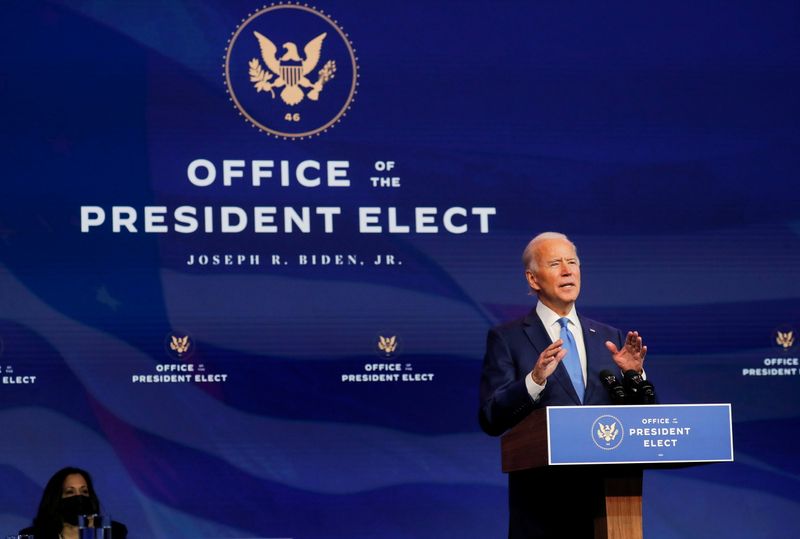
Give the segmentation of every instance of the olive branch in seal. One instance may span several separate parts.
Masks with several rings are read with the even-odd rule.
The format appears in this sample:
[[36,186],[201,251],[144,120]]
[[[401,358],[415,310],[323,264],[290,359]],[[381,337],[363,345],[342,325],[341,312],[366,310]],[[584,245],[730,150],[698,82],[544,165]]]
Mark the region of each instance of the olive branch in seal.
[[265,91],[269,91],[272,97],[272,98],[276,98],[271,84],[267,82],[273,76],[267,71],[262,68],[259,62],[255,57],[249,63],[249,69],[250,81],[253,82],[257,92]]

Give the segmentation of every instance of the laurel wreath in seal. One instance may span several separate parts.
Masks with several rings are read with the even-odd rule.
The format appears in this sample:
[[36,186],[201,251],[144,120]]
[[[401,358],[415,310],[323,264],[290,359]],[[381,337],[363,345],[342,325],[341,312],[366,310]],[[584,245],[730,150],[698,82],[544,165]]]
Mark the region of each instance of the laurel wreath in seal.
[[274,91],[268,81],[272,78],[272,74],[262,68],[258,59],[254,58],[249,62],[249,72],[250,80],[254,85],[257,91],[258,92],[269,91],[274,99],[275,96]]

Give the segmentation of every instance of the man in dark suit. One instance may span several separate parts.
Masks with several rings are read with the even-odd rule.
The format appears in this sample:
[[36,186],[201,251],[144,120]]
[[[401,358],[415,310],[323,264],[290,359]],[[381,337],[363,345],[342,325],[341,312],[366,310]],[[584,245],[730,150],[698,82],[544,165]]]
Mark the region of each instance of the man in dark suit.
[[[629,332],[625,337],[615,328],[578,315],[574,306],[580,292],[580,264],[574,244],[563,234],[548,232],[534,237],[523,252],[525,275],[532,292],[538,296],[537,306],[525,317],[489,330],[480,387],[481,406],[479,416],[481,426],[488,434],[497,436],[514,426],[535,409],[546,406],[611,404],[610,397],[599,381],[599,372],[605,369],[615,372],[633,370],[643,373],[643,363],[647,350],[637,332]],[[602,491],[602,479],[597,469],[590,467],[566,467],[509,473],[509,539],[592,537],[594,504]]]

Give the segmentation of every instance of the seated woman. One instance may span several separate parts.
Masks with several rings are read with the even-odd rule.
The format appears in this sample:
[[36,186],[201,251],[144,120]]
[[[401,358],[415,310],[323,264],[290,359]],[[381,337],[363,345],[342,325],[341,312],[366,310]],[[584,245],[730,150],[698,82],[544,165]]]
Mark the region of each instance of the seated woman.
[[[84,470],[72,467],[67,467],[57,472],[48,482],[44,490],[33,525],[20,531],[19,534],[33,534],[36,539],[79,539],[78,515],[92,515],[100,513],[100,503],[92,483],[91,476]],[[112,522],[112,539],[127,539],[127,528],[119,522]]]

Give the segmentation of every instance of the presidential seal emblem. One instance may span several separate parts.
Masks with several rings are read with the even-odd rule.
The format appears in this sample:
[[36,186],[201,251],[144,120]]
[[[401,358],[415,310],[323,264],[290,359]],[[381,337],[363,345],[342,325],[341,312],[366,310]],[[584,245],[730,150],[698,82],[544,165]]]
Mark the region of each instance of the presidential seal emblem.
[[379,332],[375,337],[373,351],[381,360],[388,360],[396,358],[400,354],[402,347],[402,343],[400,338],[394,331],[384,331]]
[[301,139],[319,134],[332,127],[344,117],[352,104],[358,86],[358,71],[354,49],[349,38],[336,21],[322,11],[301,4],[281,3],[267,6],[247,16],[231,35],[225,54],[224,75],[228,96],[240,115],[254,127],[268,134],[285,139]]
[[393,336],[389,337],[379,336],[378,345],[379,351],[383,352],[386,356],[390,356],[396,351],[397,347],[397,337]]
[[783,352],[788,352],[794,349],[796,342],[796,335],[794,329],[787,325],[776,329],[773,333],[774,344]]
[[167,334],[165,338],[165,347],[168,355],[175,359],[182,360],[186,360],[193,355],[195,348],[194,340],[187,332],[176,330]]
[[592,438],[596,446],[604,450],[612,450],[617,448],[621,444],[624,437],[624,430],[621,421],[616,417],[609,415],[604,415],[597,418],[592,425]]

